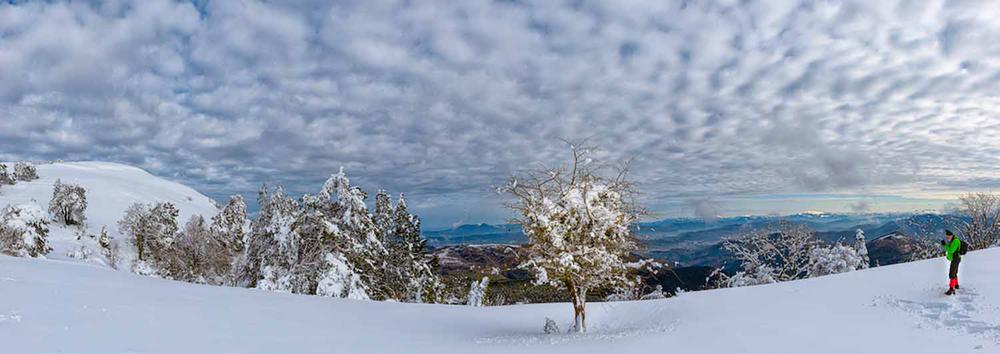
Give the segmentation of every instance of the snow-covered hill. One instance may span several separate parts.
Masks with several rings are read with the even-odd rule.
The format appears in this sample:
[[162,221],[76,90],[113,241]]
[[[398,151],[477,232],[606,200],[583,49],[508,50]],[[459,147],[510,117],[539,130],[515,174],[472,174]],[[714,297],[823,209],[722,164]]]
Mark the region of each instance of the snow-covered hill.
[[850,353],[1000,353],[1000,248],[970,253],[962,264],[962,289],[959,296],[944,297],[946,262],[941,258],[813,279],[762,286],[686,293],[676,298],[634,302],[591,303],[588,310],[589,333],[582,335],[543,335],[544,318],[554,318],[564,330],[573,318],[568,304],[543,304],[476,308],[460,306],[371,302],[265,292],[247,289],[204,286],[145,277],[74,262],[0,257],[0,352],[9,353],[520,353]]
[[[9,204],[35,203],[44,211],[52,197],[53,185],[58,178],[64,183],[76,184],[86,188],[87,203],[85,232],[90,235],[99,235],[101,228],[106,225],[109,235],[125,242],[118,234],[117,222],[122,218],[126,209],[134,203],[173,202],[180,211],[179,222],[186,222],[191,215],[200,214],[207,218],[219,213],[212,200],[189,187],[154,176],[141,169],[126,165],[104,162],[70,162],[70,163],[37,164],[39,179],[0,188],[0,209]],[[79,250],[81,246],[92,250],[98,255],[96,240],[85,237],[77,241],[80,228],[51,223],[49,241],[54,250],[47,257],[51,259],[66,259],[68,252]],[[89,260],[98,263],[103,263],[99,256]],[[127,253],[129,248],[123,246],[123,251]]]

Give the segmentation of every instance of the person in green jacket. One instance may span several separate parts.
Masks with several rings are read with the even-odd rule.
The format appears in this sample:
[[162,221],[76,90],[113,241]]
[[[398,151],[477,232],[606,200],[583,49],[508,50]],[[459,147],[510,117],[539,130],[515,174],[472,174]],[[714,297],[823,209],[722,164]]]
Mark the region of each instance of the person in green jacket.
[[950,230],[945,230],[946,239],[941,241],[941,245],[944,246],[947,260],[950,262],[949,275],[949,290],[944,294],[949,295],[954,295],[956,290],[959,289],[958,278],[958,270],[961,259],[961,255],[959,251],[961,247],[961,240],[953,234]]

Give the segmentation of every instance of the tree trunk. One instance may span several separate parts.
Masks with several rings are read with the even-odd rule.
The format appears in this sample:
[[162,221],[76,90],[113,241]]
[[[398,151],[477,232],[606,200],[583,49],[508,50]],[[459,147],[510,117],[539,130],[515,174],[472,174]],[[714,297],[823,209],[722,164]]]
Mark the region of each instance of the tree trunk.
[[568,288],[572,299],[572,304],[574,308],[574,314],[575,318],[573,330],[578,333],[586,332],[585,315],[586,296],[587,290],[585,287],[577,286],[571,284]]

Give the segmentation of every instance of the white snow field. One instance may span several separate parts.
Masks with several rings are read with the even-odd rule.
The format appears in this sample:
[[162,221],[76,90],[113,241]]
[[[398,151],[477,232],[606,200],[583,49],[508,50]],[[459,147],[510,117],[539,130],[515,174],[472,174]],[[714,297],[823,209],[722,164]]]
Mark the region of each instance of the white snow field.
[[[285,294],[248,289],[205,286],[140,276],[106,267],[97,250],[96,239],[76,239],[76,230],[51,223],[50,241],[55,249],[44,260],[0,256],[0,354],[46,353],[239,353],[464,353],[770,353],[936,353],[1000,353],[1000,249],[969,253],[962,265],[962,289],[957,297],[944,297],[947,265],[943,258],[787,283],[688,293],[672,299],[588,304],[588,334],[543,334],[546,316],[555,320],[565,333],[574,317],[567,303],[488,307],[387,303]],[[87,233],[98,234],[102,225],[122,243],[116,224],[131,203],[174,202],[181,211],[180,222],[197,213],[209,218],[218,212],[210,199],[187,187],[155,177],[137,168],[110,163],[84,162],[38,165],[39,180],[0,188],[0,206],[33,202],[46,209],[56,178],[87,188]],[[83,246],[97,255],[84,260],[66,255]],[[128,270],[131,250],[123,244],[123,270]]]
[[[99,236],[102,226],[106,226],[109,235],[121,243],[123,262],[131,262],[132,256],[125,244],[125,239],[119,235],[117,223],[124,215],[125,210],[134,203],[173,202],[180,212],[178,220],[182,226],[193,214],[200,214],[207,219],[219,212],[212,200],[189,187],[157,177],[137,167],[107,162],[67,162],[36,165],[39,179],[28,182],[20,181],[14,186],[7,185],[0,187],[0,208],[13,204],[34,203],[43,210],[48,210],[48,204],[52,197],[53,185],[58,178],[64,183],[75,184],[85,187],[88,206],[85,212],[85,232],[90,235]],[[77,251],[82,247],[92,252],[93,256],[83,261],[104,264],[96,239],[85,237],[77,241],[78,227],[67,227],[58,223],[50,222],[49,244],[54,248],[46,257],[50,259],[68,259],[67,253]],[[10,168],[14,163],[6,163]]]
[[90,264],[65,261],[0,257],[0,353],[515,353],[909,353],[1000,353],[1000,248],[970,253],[962,264],[962,289],[958,296],[944,297],[946,265],[942,258],[786,283],[687,293],[676,298],[633,302],[591,303],[588,307],[589,333],[543,335],[545,317],[556,319],[564,331],[573,318],[570,306],[564,303],[472,308],[466,306],[387,303],[274,293],[247,289],[204,286],[139,276]]

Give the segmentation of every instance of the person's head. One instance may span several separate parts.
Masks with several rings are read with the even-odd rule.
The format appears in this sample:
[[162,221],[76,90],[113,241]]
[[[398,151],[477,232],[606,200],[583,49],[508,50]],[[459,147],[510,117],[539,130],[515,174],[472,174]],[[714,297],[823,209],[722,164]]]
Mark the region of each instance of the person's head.
[[949,241],[951,241],[954,237],[953,233],[949,230],[945,230],[946,239]]

